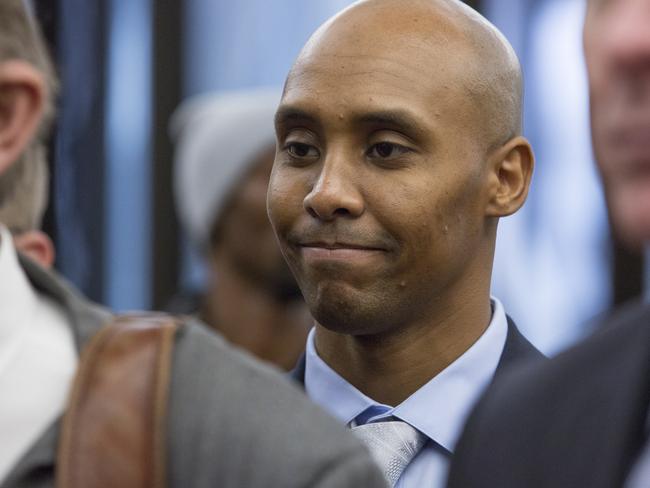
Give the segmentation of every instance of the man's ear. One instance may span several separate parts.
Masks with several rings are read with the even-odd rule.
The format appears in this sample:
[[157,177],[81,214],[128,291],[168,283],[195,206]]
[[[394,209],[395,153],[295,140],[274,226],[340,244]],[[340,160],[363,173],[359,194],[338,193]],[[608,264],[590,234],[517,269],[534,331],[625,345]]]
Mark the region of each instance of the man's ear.
[[528,141],[523,136],[517,136],[495,151],[491,156],[489,162],[490,179],[489,200],[486,209],[486,217],[502,217],[515,213],[525,202],[529,189],[534,166],[534,157],[532,149]]
[[45,105],[47,95],[45,82],[41,73],[29,63],[18,60],[11,60],[0,63],[0,176],[13,163],[17,160],[28,145],[39,126]]
[[14,245],[19,253],[31,259],[45,268],[49,269],[53,266],[55,258],[55,252],[54,245],[48,235],[41,231],[37,230],[30,230],[22,233],[18,235],[14,236]]

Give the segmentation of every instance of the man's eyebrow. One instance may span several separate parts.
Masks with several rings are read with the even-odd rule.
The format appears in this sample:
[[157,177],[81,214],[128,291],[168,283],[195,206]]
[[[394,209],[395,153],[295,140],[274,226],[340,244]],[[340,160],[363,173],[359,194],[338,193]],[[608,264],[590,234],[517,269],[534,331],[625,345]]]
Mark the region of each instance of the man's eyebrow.
[[[379,110],[368,112],[363,112],[352,116],[353,123],[373,125],[402,132],[407,136],[415,138],[430,138],[431,136],[426,129],[426,126],[422,119],[408,111],[397,108],[386,110]],[[275,126],[280,127],[293,121],[310,123],[315,124],[319,123],[318,119],[310,112],[298,107],[288,105],[279,107],[275,115]]]
[[356,117],[357,122],[367,124],[372,124],[405,131],[406,135],[421,136],[426,135],[425,125],[419,118],[407,111],[397,109],[395,110],[389,110],[375,111],[362,114]]
[[277,111],[274,118],[274,122],[277,127],[282,124],[292,120],[307,121],[315,122],[315,118],[307,112],[299,108],[294,107],[290,106],[280,106]]

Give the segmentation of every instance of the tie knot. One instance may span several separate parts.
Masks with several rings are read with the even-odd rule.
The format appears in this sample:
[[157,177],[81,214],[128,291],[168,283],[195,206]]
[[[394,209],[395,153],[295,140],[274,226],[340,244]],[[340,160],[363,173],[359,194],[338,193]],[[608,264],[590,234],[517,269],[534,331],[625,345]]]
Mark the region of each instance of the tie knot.
[[426,437],[412,426],[402,421],[397,420],[369,423],[351,428],[356,436],[365,444],[380,467],[391,486],[394,486],[404,470],[414,457],[422,448],[426,441]]

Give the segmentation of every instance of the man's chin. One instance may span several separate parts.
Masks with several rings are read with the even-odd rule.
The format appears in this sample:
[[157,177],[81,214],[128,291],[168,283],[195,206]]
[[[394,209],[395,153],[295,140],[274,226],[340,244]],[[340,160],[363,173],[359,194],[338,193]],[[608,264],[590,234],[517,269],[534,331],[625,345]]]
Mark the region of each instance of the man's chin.
[[330,286],[321,288],[307,302],[312,315],[319,324],[330,331],[342,334],[358,336],[363,335],[373,335],[382,332],[382,326],[388,314],[384,312],[385,308],[380,306],[376,298],[345,286]]
[[370,336],[375,335],[378,333],[371,325],[364,321],[358,321],[351,317],[344,317],[326,313],[319,312],[319,318],[315,319],[318,324],[329,331],[339,334],[351,336]]

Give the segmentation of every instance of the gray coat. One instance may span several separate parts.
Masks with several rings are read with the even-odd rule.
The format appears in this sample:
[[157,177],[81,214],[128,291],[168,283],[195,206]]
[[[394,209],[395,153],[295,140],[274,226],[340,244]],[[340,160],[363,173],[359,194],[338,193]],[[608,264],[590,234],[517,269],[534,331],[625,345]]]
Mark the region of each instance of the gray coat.
[[[182,488],[227,487],[311,487],[328,488],[385,486],[382,476],[372,463],[369,456],[352,435],[316,407],[278,372],[261,366],[251,358],[227,345],[219,336],[197,324],[188,324],[177,336],[174,353],[168,419],[168,486]],[[59,277],[23,259],[21,263],[34,287],[60,304],[67,313],[79,351],[100,326],[113,318],[109,312],[87,301]],[[0,488],[54,487],[55,458],[59,424],[58,420],[43,435],[12,470]]]

